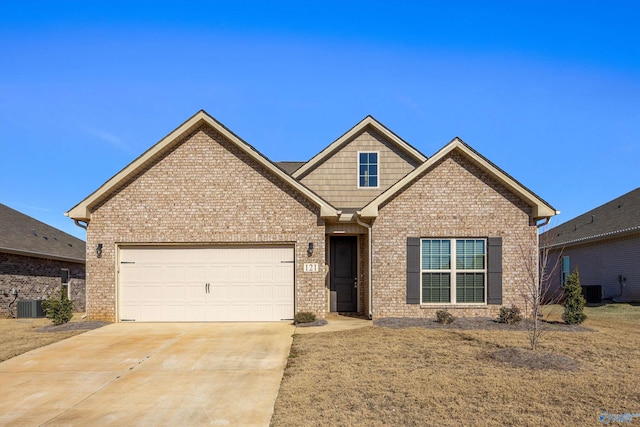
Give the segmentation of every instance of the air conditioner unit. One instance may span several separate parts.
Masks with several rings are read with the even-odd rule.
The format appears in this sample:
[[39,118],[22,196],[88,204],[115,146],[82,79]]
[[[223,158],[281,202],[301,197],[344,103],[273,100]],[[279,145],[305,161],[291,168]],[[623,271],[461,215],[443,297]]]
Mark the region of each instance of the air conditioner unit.
[[17,303],[17,318],[36,318],[45,317],[44,311],[42,307],[42,300],[18,300]]
[[593,304],[598,304],[602,302],[602,285],[582,285],[582,294],[586,301],[586,303]]

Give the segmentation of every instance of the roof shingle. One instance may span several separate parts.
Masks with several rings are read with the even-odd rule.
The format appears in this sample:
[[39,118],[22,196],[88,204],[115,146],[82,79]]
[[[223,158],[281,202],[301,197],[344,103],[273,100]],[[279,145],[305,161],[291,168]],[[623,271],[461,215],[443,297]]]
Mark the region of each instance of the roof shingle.
[[630,192],[547,231],[540,236],[541,242],[551,242],[546,246],[557,246],[577,243],[593,239],[606,237],[636,230],[640,232],[640,187]]
[[84,263],[86,256],[86,245],[84,241],[17,211],[3,204],[0,204],[0,252],[14,253],[41,258],[57,259]]

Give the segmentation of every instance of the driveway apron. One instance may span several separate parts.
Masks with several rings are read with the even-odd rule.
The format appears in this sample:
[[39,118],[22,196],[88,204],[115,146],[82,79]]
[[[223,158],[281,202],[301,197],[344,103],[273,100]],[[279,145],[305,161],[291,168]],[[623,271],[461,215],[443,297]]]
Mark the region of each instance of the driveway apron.
[[283,322],[266,323],[126,323],[112,324],[32,351],[0,363],[0,425],[33,426],[84,425],[171,426],[227,425],[265,426],[269,424],[292,340],[294,326]]

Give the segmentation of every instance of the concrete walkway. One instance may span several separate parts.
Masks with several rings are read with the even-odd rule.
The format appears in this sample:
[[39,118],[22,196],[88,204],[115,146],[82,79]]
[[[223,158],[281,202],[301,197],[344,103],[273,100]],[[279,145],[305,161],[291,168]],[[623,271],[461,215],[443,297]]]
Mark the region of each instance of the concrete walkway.
[[167,323],[112,324],[21,355],[0,364],[0,425],[24,426],[85,425],[170,426],[228,425],[265,426],[269,424],[292,340],[294,326],[283,322],[269,323]]
[[295,334],[307,334],[331,332],[341,331],[361,328],[374,325],[372,321],[361,317],[357,317],[339,314],[337,313],[331,313],[326,316],[327,325],[318,326],[311,326],[307,327],[301,326],[296,327]]

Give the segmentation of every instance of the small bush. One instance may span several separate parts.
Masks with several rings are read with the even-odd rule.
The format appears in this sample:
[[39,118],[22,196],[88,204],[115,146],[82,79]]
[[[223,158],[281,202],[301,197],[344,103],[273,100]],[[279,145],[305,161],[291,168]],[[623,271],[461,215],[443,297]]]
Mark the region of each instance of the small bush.
[[521,310],[516,306],[512,304],[511,308],[504,306],[501,307],[499,312],[498,321],[500,323],[505,323],[509,325],[513,325],[518,323],[522,321]]
[[452,314],[451,314],[446,310],[440,310],[436,312],[436,320],[438,323],[445,324],[449,324],[453,322],[455,318]]
[[52,320],[54,325],[60,325],[69,322],[73,316],[72,309],[72,303],[68,298],[65,292],[61,288],[57,291],[54,291],[52,295],[44,301],[43,300],[42,306],[45,313],[46,317]]
[[313,313],[309,312],[299,312],[295,315],[294,320],[295,325],[296,324],[305,323],[310,323],[315,321],[316,317]]
[[563,319],[568,324],[580,324],[587,318],[584,312],[584,308],[586,301],[582,294],[582,289],[580,283],[578,270],[577,269],[572,273],[570,274],[564,288],[564,293],[565,297]]

